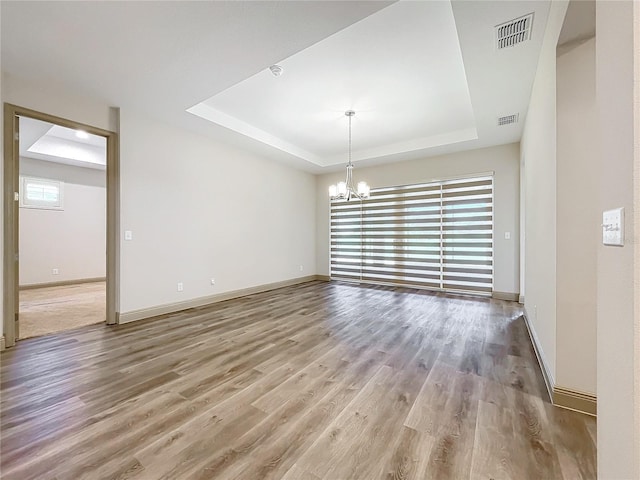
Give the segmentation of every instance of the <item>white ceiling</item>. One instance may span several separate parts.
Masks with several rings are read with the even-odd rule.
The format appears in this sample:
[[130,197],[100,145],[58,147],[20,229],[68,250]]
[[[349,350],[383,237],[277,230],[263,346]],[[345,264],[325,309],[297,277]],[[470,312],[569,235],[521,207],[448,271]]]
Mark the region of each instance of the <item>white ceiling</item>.
[[[315,173],[338,168],[346,157],[346,120],[342,114],[349,108],[357,110],[353,128],[355,159],[362,164],[380,163],[519,141],[549,7],[548,1],[372,2],[311,1],[307,2],[274,2],[1,2],[2,36],[2,70],[18,78],[37,78],[120,107],[140,110],[161,120],[228,142],[256,153]],[[505,50],[495,51],[494,25],[534,11],[532,41]],[[218,118],[217,124],[186,112],[202,101]],[[497,116],[519,112],[520,124],[497,128]],[[282,76],[274,79],[266,68],[277,63],[286,68]]]
[[20,124],[19,149],[21,157],[32,158],[57,163],[97,169],[106,169],[106,138],[56,125],[27,117],[20,117]]
[[357,112],[353,120],[354,142],[354,160],[381,156],[388,152],[403,152],[448,143],[476,138],[474,117],[452,10],[450,2],[398,2],[278,63],[285,71],[277,78],[267,69],[206,100],[190,111],[210,120],[255,138],[263,131],[262,140],[320,166],[344,163],[348,121],[343,112],[350,108]]

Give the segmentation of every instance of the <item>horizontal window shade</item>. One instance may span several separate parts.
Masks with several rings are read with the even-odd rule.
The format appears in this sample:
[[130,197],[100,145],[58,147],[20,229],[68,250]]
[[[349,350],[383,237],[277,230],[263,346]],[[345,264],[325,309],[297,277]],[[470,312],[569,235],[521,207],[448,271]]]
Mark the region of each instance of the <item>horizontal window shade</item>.
[[372,190],[369,199],[355,202],[332,201],[330,224],[331,276],[336,279],[432,288],[475,293],[491,293],[493,286],[493,177],[481,177],[399,187],[389,187]]
[[[471,182],[467,181],[458,181],[443,183],[442,188],[443,201],[442,205],[443,225],[446,229],[442,237],[443,259],[443,289],[447,289],[491,293],[493,284],[493,269],[489,270],[486,264],[483,271],[470,271],[469,266],[482,267],[485,262],[493,262],[493,184],[492,177]],[[471,231],[465,227],[474,227]],[[460,267],[466,267],[462,272]]]

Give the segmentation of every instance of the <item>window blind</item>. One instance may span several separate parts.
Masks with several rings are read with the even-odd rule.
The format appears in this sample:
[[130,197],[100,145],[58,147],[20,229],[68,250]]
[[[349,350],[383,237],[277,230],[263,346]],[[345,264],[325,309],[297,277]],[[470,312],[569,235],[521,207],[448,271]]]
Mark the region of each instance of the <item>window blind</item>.
[[63,189],[64,183],[57,180],[53,180],[21,176],[20,179],[19,193],[20,207],[31,208],[63,210]]
[[493,177],[488,176],[416,185],[373,189],[370,198],[360,201],[331,201],[331,278],[369,283],[380,283],[486,294],[491,294],[493,286]]

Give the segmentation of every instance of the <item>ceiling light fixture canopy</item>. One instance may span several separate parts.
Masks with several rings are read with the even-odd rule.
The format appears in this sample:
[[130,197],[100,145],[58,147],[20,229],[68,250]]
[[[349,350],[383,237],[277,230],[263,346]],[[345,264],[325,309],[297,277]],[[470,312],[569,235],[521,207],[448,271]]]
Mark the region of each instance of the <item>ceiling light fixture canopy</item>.
[[349,133],[348,156],[348,160],[346,178],[346,182],[340,182],[336,185],[331,185],[329,188],[329,194],[332,199],[346,200],[348,201],[354,198],[362,200],[368,198],[370,194],[370,188],[365,181],[358,182],[356,190],[353,184],[353,178],[352,173],[353,169],[352,158],[352,139],[351,128],[352,118],[355,114],[354,110],[349,110],[344,113],[348,117],[349,123]]

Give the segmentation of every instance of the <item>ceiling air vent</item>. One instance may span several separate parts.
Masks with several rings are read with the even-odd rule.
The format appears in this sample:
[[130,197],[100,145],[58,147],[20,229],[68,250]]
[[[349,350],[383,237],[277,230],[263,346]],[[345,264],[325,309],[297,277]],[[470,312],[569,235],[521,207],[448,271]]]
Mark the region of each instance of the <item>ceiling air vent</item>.
[[533,19],[533,13],[529,14],[499,25],[495,27],[496,33],[496,43],[497,49],[502,49],[514,46],[530,39]]
[[501,116],[503,117],[498,117],[498,125],[500,126],[512,124],[517,123],[519,118],[519,114],[511,114],[513,115]]

